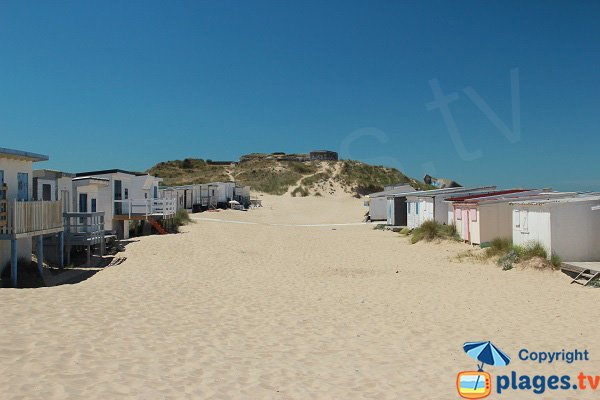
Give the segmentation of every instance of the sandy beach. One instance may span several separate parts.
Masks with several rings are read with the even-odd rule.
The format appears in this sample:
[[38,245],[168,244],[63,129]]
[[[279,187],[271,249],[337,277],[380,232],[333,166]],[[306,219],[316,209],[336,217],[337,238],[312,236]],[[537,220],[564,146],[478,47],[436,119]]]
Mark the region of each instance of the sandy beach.
[[[488,369],[493,373],[556,374],[600,373],[600,361],[598,291],[571,284],[563,273],[516,269],[507,272],[494,265],[452,261],[454,255],[470,247],[459,243],[428,243],[412,245],[405,238],[393,232],[373,230],[373,225],[360,223],[366,210],[361,200],[346,195],[302,198],[262,196],[264,207],[250,212],[228,211],[194,214],[195,223],[182,228],[182,234],[136,238],[120,256],[128,259],[120,265],[109,267],[79,284],[40,289],[0,290],[0,385],[4,399],[388,399],[456,399],[455,379],[458,371],[474,369],[476,363],[461,350],[464,341],[491,340],[514,359],[510,367]],[[538,351],[589,349],[590,362],[542,364],[518,360],[517,353],[522,348]],[[551,393],[546,397],[524,392],[513,392],[504,398],[566,398],[563,392]],[[576,393],[572,398],[598,398],[591,393]]]

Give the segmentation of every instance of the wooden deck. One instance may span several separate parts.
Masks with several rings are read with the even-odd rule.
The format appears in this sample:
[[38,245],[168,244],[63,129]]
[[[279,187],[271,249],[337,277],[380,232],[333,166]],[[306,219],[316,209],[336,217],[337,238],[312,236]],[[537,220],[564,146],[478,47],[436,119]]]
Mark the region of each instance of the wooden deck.
[[600,276],[600,261],[598,262],[563,262],[561,266],[561,271],[574,279],[571,283],[578,283],[587,286],[592,282],[597,280]]

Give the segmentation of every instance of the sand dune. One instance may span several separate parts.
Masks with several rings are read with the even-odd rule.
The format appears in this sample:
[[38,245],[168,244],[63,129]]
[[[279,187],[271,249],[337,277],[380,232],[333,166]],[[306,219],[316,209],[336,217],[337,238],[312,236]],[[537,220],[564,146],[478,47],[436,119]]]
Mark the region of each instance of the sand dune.
[[[209,399],[458,399],[454,384],[457,371],[475,368],[475,362],[461,351],[463,341],[491,339],[514,358],[512,368],[524,374],[600,373],[600,346],[595,340],[599,320],[598,291],[570,285],[566,275],[525,270],[502,271],[493,265],[453,262],[449,259],[467,245],[446,243],[411,245],[397,234],[373,230],[371,225],[301,226],[313,224],[348,224],[360,222],[365,211],[361,200],[340,196],[318,198],[263,197],[265,207],[245,213],[233,211],[197,214],[198,217],[247,222],[243,224],[201,220],[183,229],[183,234],[144,237],[126,247],[127,262],[107,269],[76,285],[26,290],[2,289],[0,295],[2,326],[0,333],[0,384],[3,398],[52,399],[180,398]],[[592,360],[584,364],[542,366],[517,360],[516,352],[523,347],[544,351],[578,348],[589,348]],[[505,398],[567,398],[561,392],[549,397],[514,392]],[[590,393],[572,398],[596,398]]]

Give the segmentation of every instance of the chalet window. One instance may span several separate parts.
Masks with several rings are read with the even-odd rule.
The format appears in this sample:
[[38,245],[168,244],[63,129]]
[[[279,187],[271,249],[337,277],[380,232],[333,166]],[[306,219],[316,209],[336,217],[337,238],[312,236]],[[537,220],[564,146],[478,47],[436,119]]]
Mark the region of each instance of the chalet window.
[[95,198],[92,198],[91,201],[91,212],[96,212],[97,210],[97,203]]
[[43,184],[42,187],[42,200],[45,201],[52,201],[52,199],[51,192],[52,192],[50,184]]
[[79,196],[79,212],[82,213],[86,213],[87,211],[87,200],[88,198],[86,193],[80,193]]
[[513,219],[515,226],[515,228],[520,229],[521,225],[520,220],[520,212],[519,210],[515,210],[513,215]]
[[455,212],[456,220],[462,220],[462,210],[460,209],[455,209]]
[[27,201],[29,198],[28,184],[29,180],[28,177],[29,177],[28,173],[17,173],[17,185],[18,189],[17,198],[18,201]]
[[124,191],[124,199],[129,199],[129,193],[128,188],[125,188]]
[[520,214],[521,219],[520,222],[521,230],[526,231],[528,231],[528,211],[522,211]]
[[469,210],[471,222],[477,222],[477,210],[473,209]]
[[415,213],[418,214],[419,214],[419,203],[417,203],[419,202],[415,203]]

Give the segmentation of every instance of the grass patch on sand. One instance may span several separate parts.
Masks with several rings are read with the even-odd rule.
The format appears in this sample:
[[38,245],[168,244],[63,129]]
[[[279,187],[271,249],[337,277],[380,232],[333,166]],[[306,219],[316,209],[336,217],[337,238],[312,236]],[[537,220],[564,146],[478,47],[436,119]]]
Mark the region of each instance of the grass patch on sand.
[[406,236],[407,236],[411,233],[411,229],[407,227],[405,227],[400,230],[399,234]]
[[191,218],[189,214],[186,210],[182,209],[181,209],[176,212],[174,219],[174,225],[178,227],[186,225],[192,222]]
[[537,269],[559,269],[562,261],[558,255],[553,253],[548,258],[548,251],[538,242],[531,242],[521,246],[513,244],[511,239],[507,238],[498,238],[491,241],[488,247],[482,252],[477,252],[470,250],[460,253],[455,257],[457,261],[462,261],[466,259],[472,259],[483,262],[487,262],[491,260],[495,260],[496,264],[504,270],[509,270],[514,268],[517,264],[524,267],[529,267]]
[[460,240],[455,225],[444,225],[432,220],[426,221],[420,226],[412,231],[411,236],[411,243],[415,244],[416,243],[423,240],[427,241],[440,240]]
[[302,186],[298,186],[291,192],[291,196],[294,197],[306,197],[310,194],[308,190]]

